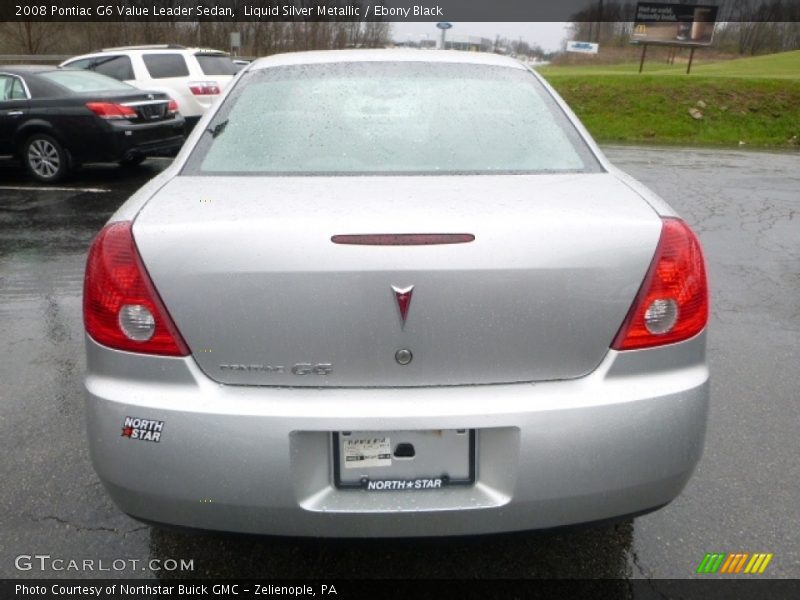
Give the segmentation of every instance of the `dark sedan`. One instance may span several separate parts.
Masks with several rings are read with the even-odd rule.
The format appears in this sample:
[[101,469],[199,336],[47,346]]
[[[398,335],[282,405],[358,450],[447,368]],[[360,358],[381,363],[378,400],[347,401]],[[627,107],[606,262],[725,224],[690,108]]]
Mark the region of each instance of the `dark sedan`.
[[71,169],[88,162],[118,162],[124,165],[137,165],[148,156],[175,152],[184,142],[184,120],[178,112],[177,105],[167,94],[145,92],[106,76],[93,72],[37,66],[0,66],[0,156],[13,156],[22,160],[31,176],[38,181],[50,183],[63,179]]

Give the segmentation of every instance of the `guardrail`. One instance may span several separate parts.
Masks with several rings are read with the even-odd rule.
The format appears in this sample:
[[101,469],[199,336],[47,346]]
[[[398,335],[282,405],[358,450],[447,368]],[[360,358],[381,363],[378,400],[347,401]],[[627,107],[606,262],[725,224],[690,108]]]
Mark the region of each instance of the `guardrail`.
[[0,64],[58,64],[74,55],[28,55],[20,54],[16,55],[12,54],[0,55]]

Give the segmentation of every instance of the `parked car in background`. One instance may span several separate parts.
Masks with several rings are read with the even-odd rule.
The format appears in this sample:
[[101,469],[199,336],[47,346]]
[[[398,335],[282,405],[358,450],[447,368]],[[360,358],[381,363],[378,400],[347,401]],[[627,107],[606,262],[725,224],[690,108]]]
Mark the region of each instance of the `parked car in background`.
[[141,89],[160,91],[175,99],[181,114],[191,129],[228,84],[239,69],[232,61],[227,53],[211,49],[189,48],[178,45],[151,45],[109,48],[93,53],[75,57],[63,62],[61,66],[91,70],[114,78]]
[[709,376],[705,350],[708,297],[703,255],[697,236],[662,199],[610,164],[568,107],[539,75],[518,61],[495,54],[445,51],[355,50],[276,55],[253,62],[214,108],[205,132],[196,132],[172,165],[126,202],[98,235],[89,251],[85,283],[88,436],[93,464],[108,492],[124,511],[143,520],[207,529],[305,536],[404,536],[457,535],[544,528],[640,514],[665,505],[681,493],[702,453],[709,401]]
[[184,140],[184,119],[180,116],[176,102],[164,93],[143,91],[101,74],[84,71],[41,66],[0,66],[0,155],[9,155],[21,159],[31,176],[41,182],[61,181],[71,169],[88,162],[119,162],[124,165],[135,165],[151,155],[178,151]]

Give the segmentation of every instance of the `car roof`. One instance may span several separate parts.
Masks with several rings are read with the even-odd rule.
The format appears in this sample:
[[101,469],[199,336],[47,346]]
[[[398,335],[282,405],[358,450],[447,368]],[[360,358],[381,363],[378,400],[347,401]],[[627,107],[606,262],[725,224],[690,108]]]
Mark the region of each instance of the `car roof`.
[[383,49],[357,49],[353,50],[336,50],[297,52],[274,55],[259,59],[253,62],[250,70],[281,66],[349,62],[419,62],[456,63],[495,66],[499,66],[527,70],[525,66],[517,60],[497,54],[448,50]]
[[216,54],[228,56],[228,52],[210,48],[163,46],[154,45],[152,46],[129,46],[104,48],[89,54],[95,55],[106,54],[115,54],[128,53],[132,54],[157,53],[204,54]]
[[194,56],[201,55],[206,55],[229,56],[229,54],[223,51],[207,48],[179,48],[163,46],[133,46],[129,47],[124,47],[106,48],[85,54],[72,56],[65,60],[64,63],[79,60],[88,59],[113,55],[141,55],[154,53],[159,54],[171,54],[190,55]]

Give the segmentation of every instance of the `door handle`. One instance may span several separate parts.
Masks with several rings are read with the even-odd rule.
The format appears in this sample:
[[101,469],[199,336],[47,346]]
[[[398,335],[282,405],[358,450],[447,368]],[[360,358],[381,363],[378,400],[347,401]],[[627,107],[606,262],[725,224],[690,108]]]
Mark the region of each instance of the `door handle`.
[[16,111],[11,111],[6,114],[9,116],[19,116],[24,114],[24,112],[20,110]]

